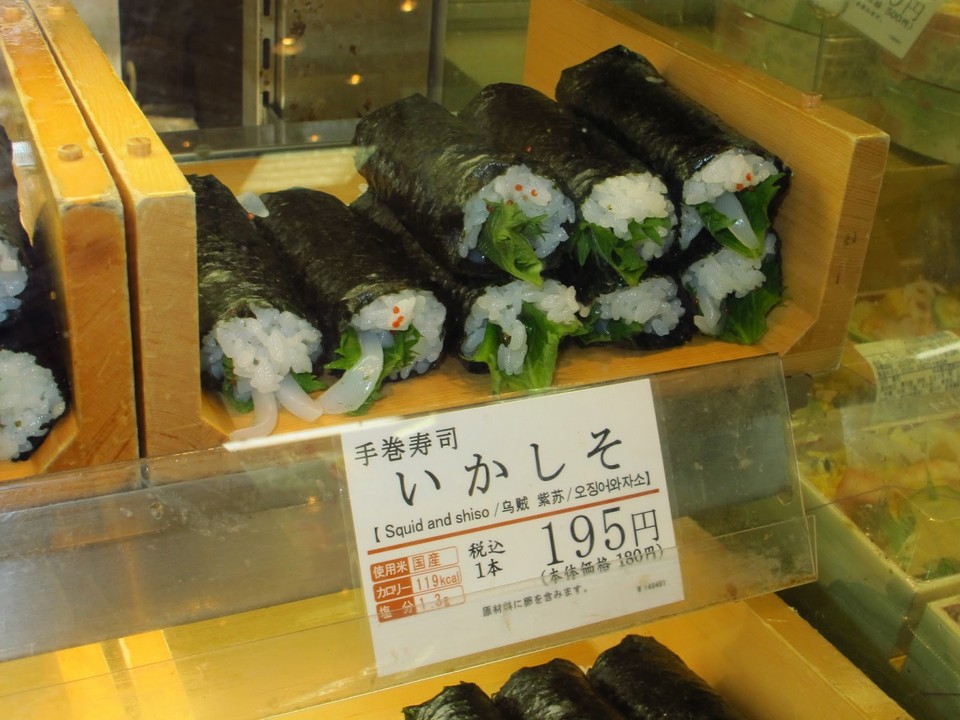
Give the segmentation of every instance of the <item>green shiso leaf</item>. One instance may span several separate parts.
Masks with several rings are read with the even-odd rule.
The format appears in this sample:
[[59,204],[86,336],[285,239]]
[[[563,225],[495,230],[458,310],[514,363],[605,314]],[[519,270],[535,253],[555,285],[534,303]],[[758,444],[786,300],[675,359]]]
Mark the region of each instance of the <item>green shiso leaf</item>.
[[623,280],[627,285],[635,286],[647,268],[647,264],[638,254],[634,241],[625,241],[617,237],[612,230],[581,220],[572,239],[579,265],[584,266],[590,257],[595,258],[598,264],[610,266]]
[[732,224],[732,220],[717,210],[712,203],[706,202],[697,205],[696,207],[706,228],[720,244],[744,256],[753,258],[760,257],[764,251],[766,231],[770,229],[769,207],[779,190],[778,182],[785,176],[782,172],[771,176],[755,186],[738,192],[737,197],[758,240],[756,248],[749,248],[736,238],[729,228]]
[[567,323],[556,323],[549,320],[544,312],[531,303],[524,303],[520,317],[527,329],[527,353],[520,373],[515,375],[505,373],[498,367],[497,358],[498,347],[506,340],[500,327],[492,323],[487,325],[483,340],[468,361],[486,364],[490,371],[492,392],[496,393],[503,391],[543,389],[551,385],[555,369],[560,343],[566,337],[582,332],[583,325],[577,320]]
[[782,268],[778,257],[775,253],[765,260],[760,267],[766,279],[762,285],[741,298],[733,296],[726,299],[724,305],[726,316],[723,328],[717,338],[723,341],[749,345],[758,342],[768,330],[766,319],[770,311],[782,301],[783,293]]
[[542,235],[542,223],[545,216],[527,217],[516,204],[507,202],[489,202],[488,207],[490,212],[480,232],[476,248],[494,264],[513,276],[538,286],[542,285],[542,263],[533,250],[532,243]]
[[222,365],[224,376],[221,385],[221,391],[227,401],[229,406],[237,413],[248,413],[253,411],[254,407],[252,396],[245,399],[238,398],[236,393],[237,389],[237,378],[234,372],[232,360],[225,356],[222,361]]
[[[348,415],[361,415],[368,411],[372,404],[380,395],[380,389],[383,383],[391,374],[414,361],[414,348],[422,335],[413,325],[402,331],[392,331],[393,345],[383,348],[383,369],[372,391],[363,404]],[[361,356],[359,335],[355,328],[350,327],[342,334],[340,346],[334,351],[338,357],[324,365],[327,370],[348,370],[360,360]]]
[[304,372],[300,373],[290,373],[299,386],[308,394],[318,391],[327,389],[327,384],[311,372]]
[[591,305],[590,313],[583,322],[584,330],[576,336],[578,341],[585,345],[605,343],[613,343],[628,340],[644,330],[642,324],[628,322],[621,319],[617,320],[601,318],[599,308]]

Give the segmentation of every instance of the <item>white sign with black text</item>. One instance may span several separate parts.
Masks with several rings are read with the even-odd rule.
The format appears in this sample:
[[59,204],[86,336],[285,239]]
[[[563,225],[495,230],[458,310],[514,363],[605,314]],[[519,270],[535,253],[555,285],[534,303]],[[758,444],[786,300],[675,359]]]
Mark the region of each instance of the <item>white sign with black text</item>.
[[390,674],[598,622],[681,600],[683,588],[650,380],[634,381],[550,394],[387,423],[361,424],[341,436],[363,584],[379,674]]

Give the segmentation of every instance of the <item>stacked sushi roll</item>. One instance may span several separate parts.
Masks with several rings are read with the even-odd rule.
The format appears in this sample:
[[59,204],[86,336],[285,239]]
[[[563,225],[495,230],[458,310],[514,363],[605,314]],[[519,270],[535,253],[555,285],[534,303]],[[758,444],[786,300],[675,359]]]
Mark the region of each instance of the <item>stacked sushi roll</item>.
[[676,280],[657,272],[657,266],[666,264],[676,245],[676,213],[665,182],[635,155],[630,153],[587,119],[580,117],[531,87],[500,82],[483,88],[462,110],[459,117],[483,133],[490,142],[502,150],[518,153],[546,167],[573,199],[577,213],[576,228],[559,272],[560,279],[576,288],[581,302],[586,306],[586,331],[578,337],[585,343],[632,340],[642,349],[682,344],[693,335],[682,288]]
[[325,413],[359,412],[370,404],[385,380],[401,380],[426,373],[439,363],[444,345],[446,309],[395,244],[383,240],[380,228],[330,194],[304,188],[293,188],[260,196],[267,214],[255,221],[296,282],[312,316],[316,318],[327,343],[320,359],[326,369],[340,373],[339,379],[318,398]]
[[45,245],[45,233],[41,224],[36,231],[37,247],[32,244],[21,222],[17,183],[13,168],[11,143],[4,129],[0,126],[0,460],[26,460],[40,445],[52,426],[66,411],[69,383],[49,267],[38,250]]
[[237,440],[269,434],[276,425],[280,405],[304,420],[315,420],[323,410],[308,394],[317,388],[315,368],[323,342],[314,318],[308,315],[288,278],[289,274],[230,190],[212,175],[187,177],[196,196],[198,273],[198,300],[202,372],[238,412],[254,412],[254,423],[231,434]]
[[[779,253],[770,241],[775,214],[789,183],[790,172],[782,160],[730,128],[722,120],[672,87],[646,58],[619,45],[562,72],[556,90],[557,100],[592,121],[652,167],[664,179],[679,210],[680,273],[689,278],[703,274],[703,266],[690,270],[690,266],[710,254],[709,264],[730,273],[729,292],[718,296],[699,295],[707,283],[697,282],[686,284],[699,305],[695,325],[705,334],[740,343],[757,342],[767,326],[755,318],[735,323],[732,332],[725,324],[728,301],[757,291],[764,297],[745,304],[759,311],[770,306],[770,293],[781,294],[775,283],[757,282],[757,273],[743,272],[744,258],[751,269],[765,274],[768,269],[779,277]],[[742,333],[746,326],[757,332]]]
[[484,368],[489,373],[493,392],[540,389],[551,385],[560,346],[564,339],[583,331],[579,316],[580,308],[574,289],[549,278],[538,285],[519,279],[486,279],[456,274],[431,255],[385,204],[368,191],[351,205],[354,209],[384,229],[389,240],[397,245],[410,265],[419,268],[448,309],[447,347],[472,369]]
[[619,644],[602,652],[587,673],[590,685],[628,720],[652,720],[659,718],[729,720],[743,720],[743,716],[697,674],[672,650],[652,637],[632,634],[626,636]]
[[521,668],[513,673],[492,698],[506,720],[540,720],[547,717],[556,720],[578,720],[586,718],[600,720],[623,720],[620,714],[594,690],[583,671],[575,664],[563,658],[557,658],[541,665]]
[[502,716],[491,698],[476,683],[462,682],[455,685],[447,686],[437,695],[423,703],[403,708],[403,720],[502,720]]
[[540,286],[544,270],[557,264],[575,218],[574,206],[552,179],[517,155],[496,149],[478,132],[437,103],[416,94],[372,112],[358,122],[353,143],[358,146],[357,167],[371,189],[427,247],[428,251],[456,273],[491,278],[511,276]]

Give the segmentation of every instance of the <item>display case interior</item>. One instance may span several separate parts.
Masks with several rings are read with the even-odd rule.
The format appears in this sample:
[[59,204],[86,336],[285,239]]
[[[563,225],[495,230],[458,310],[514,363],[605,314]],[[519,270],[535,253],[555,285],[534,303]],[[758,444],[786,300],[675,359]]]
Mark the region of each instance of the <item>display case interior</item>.
[[[782,357],[787,374],[833,367],[839,360],[840,344],[866,247],[887,146],[885,134],[831,107],[805,108],[803,96],[744,68],[725,65],[719,56],[629,12],[564,2],[549,9],[533,2],[526,34],[523,82],[552,96],[559,71],[617,43],[627,43],[659,64],[670,82],[780,157],[790,166],[794,180],[778,217],[777,230],[783,242],[785,301],[771,312],[768,333],[752,346],[699,337],[683,346],[650,352],[610,346],[570,347],[560,353],[552,386],[562,388],[774,353]],[[117,171],[132,231],[128,237],[133,267],[139,372],[139,399],[145,447],[150,454],[212,446],[250,424],[249,415],[236,414],[216,392],[200,391],[200,374],[190,358],[197,357],[199,331],[194,320],[196,297],[187,207],[194,198],[176,178],[175,159],[182,174],[216,176],[235,194],[279,191],[299,185],[332,193],[346,203],[355,200],[366,183],[354,168],[354,147],[338,143],[336,134],[351,129],[350,119],[329,121],[299,146],[208,148],[206,160],[194,151],[204,134],[176,137],[192,151],[172,156],[147,125],[147,119],[116,79],[104,80],[106,62],[80,18],[71,10],[51,13],[47,0],[36,0],[37,13],[76,94]],[[399,383],[387,383],[366,417],[383,417],[465,406],[495,400],[488,378],[469,372],[453,358],[446,358],[436,371]],[[132,158],[125,147],[132,130],[151,141],[151,154]],[[282,410],[275,431],[303,430],[305,422]],[[297,129],[302,123],[266,125],[271,135]],[[573,26],[586,29],[576,43],[561,40]],[[330,428],[343,420],[326,414],[313,424]],[[235,130],[233,139],[242,141],[248,130]],[[159,222],[167,207],[174,222]],[[780,133],[782,126],[797,127],[796,134]],[[116,86],[103,93],[104,81]]]

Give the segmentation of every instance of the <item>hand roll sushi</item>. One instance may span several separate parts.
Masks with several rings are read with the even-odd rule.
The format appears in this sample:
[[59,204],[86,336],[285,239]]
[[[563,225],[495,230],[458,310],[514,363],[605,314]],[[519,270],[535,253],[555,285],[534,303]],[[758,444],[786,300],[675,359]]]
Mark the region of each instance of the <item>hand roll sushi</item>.
[[51,426],[66,410],[66,401],[51,370],[39,364],[36,357],[29,353],[0,349],[0,460],[25,460],[36,449],[47,434]]
[[442,691],[429,700],[421,704],[403,708],[403,720],[503,720],[501,715],[490,697],[476,684],[468,682],[461,682],[456,685],[444,687]]
[[449,310],[447,345],[470,369],[485,368],[490,374],[492,392],[540,389],[551,386],[560,346],[566,338],[583,332],[579,314],[581,308],[574,289],[549,278],[539,286],[523,280],[493,281],[455,275],[426,252],[388,207],[369,191],[353,202],[352,207],[386,230],[388,240],[401,248],[408,262],[417,266]]
[[506,720],[602,720],[623,720],[621,714],[596,692],[578,666],[566,659],[557,658],[541,665],[522,668],[514,672],[493,698],[496,705]]
[[568,240],[570,227],[575,218],[574,206],[555,183],[517,155],[497,150],[478,132],[438,104],[417,93],[368,114],[359,120],[354,137],[358,172],[366,179],[371,190],[395,213],[431,254],[455,272],[493,278],[511,276],[539,286],[543,281],[543,270],[559,260],[558,252]]
[[535,89],[520,84],[498,83],[483,88],[459,113],[459,117],[482,132],[497,147],[533,159],[546,167],[568,192],[578,211],[578,220],[568,251],[581,273],[589,275],[611,268],[626,285],[637,285],[649,264],[669,251],[675,240],[676,214],[665,183],[634,155],[629,153],[588,120],[571,112]]
[[790,178],[783,161],[729,127],[721,119],[672,87],[646,58],[622,46],[615,46],[573,67],[563,70],[555,92],[558,101],[593,121],[648,164],[669,184],[680,205],[680,243],[686,249],[704,229],[719,244],[752,259],[764,255],[764,238]]
[[753,344],[760,340],[767,331],[767,317],[770,311],[782,301],[783,291],[781,260],[777,234],[771,230],[767,234],[762,257],[750,258],[724,247],[695,261],[682,272],[681,281],[695,300],[696,312],[692,320],[699,331],[725,341],[743,344]]
[[256,221],[297,282],[312,314],[318,318],[323,336],[330,339],[322,359],[326,368],[343,373],[336,383],[322,394],[319,400],[326,413],[358,412],[372,402],[385,379],[395,380],[423,374],[437,365],[443,351],[446,308],[423,282],[397,247],[380,239],[381,229],[331,194],[304,188],[293,188],[260,196],[267,214]]
[[278,403],[303,420],[314,420],[322,414],[322,407],[308,394],[319,388],[314,371],[323,344],[315,319],[308,315],[289,280],[289,273],[230,190],[214,176],[187,176],[196,198],[198,278],[198,304],[201,351],[201,370],[235,409],[244,412],[254,411],[254,424],[234,432],[230,439],[241,439],[269,434],[277,424]]
[[28,284],[30,243],[28,236],[20,220],[20,207],[18,193],[18,186],[13,166],[12,145],[4,127],[0,126],[0,327],[13,321],[23,301],[22,295]]
[[586,674],[596,692],[620,712],[628,720],[652,720],[664,718],[679,720],[743,720],[743,716],[717,693],[676,654],[653,637],[628,635],[617,645],[602,652]]

